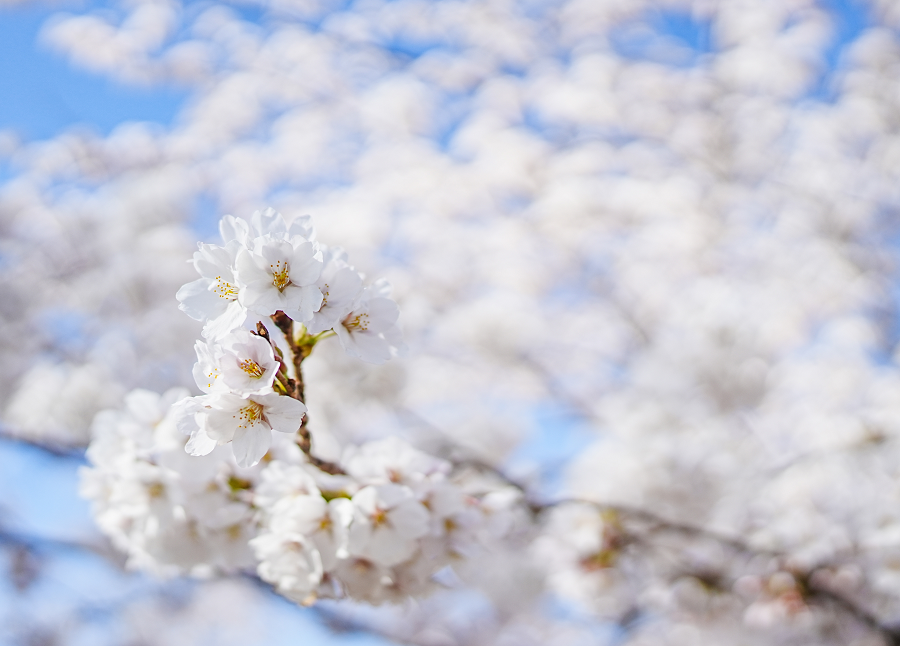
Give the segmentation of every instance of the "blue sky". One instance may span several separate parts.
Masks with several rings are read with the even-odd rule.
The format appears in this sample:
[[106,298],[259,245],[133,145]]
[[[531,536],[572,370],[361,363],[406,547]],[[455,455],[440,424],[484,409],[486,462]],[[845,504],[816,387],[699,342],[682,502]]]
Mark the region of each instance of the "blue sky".
[[[59,9],[82,10],[85,3],[75,0],[61,3],[40,2],[0,8],[0,129],[12,129],[26,140],[48,138],[75,124],[85,125],[105,134],[124,121],[151,121],[163,124],[171,123],[188,97],[187,89],[174,87],[135,87],[113,82],[101,76],[72,67],[65,59],[39,44],[38,33],[43,22]],[[675,63],[692,65],[699,56],[714,49],[709,23],[693,20],[686,14],[657,11],[647,15],[646,25],[654,32],[666,35],[696,55]],[[858,0],[820,0],[820,4],[837,18],[837,35],[825,56],[827,66],[820,84],[812,93],[814,98],[828,99],[827,79],[836,64],[845,45],[856,37],[869,21]],[[613,41],[623,55],[637,58],[658,56],[641,35],[624,30],[624,35]]]
[[59,9],[43,3],[0,8],[0,129],[12,129],[25,139],[46,139],[75,124],[85,124],[104,134],[123,121],[152,121],[164,124],[170,123],[187,97],[186,90],[172,87],[139,88],[113,82],[102,77],[73,67],[64,58],[39,44],[38,33],[43,22]]

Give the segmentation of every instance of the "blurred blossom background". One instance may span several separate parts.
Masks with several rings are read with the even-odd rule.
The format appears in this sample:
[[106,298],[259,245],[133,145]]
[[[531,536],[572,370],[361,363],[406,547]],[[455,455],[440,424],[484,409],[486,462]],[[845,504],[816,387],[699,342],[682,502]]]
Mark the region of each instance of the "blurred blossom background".
[[[201,0],[0,1],[0,574],[0,645],[350,644],[499,645],[666,644],[897,644],[900,619],[900,274],[900,5],[894,0]],[[650,523],[632,546],[604,542],[613,524],[573,508],[543,515],[507,552],[460,569],[444,590],[420,602],[374,608],[342,601],[297,608],[248,577],[161,580],[125,570],[76,492],[94,413],[121,404],[128,390],[189,386],[199,324],[178,311],[174,292],[196,276],[188,263],[197,241],[217,242],[220,215],[244,216],[270,205],[288,216],[312,214],[322,242],[345,247],[359,270],[392,282],[410,353],[383,366],[361,366],[327,343],[309,360],[308,389],[320,453],[334,460],[342,445],[396,434],[433,453],[497,467],[541,501],[570,497],[636,509],[707,533],[661,533]]]

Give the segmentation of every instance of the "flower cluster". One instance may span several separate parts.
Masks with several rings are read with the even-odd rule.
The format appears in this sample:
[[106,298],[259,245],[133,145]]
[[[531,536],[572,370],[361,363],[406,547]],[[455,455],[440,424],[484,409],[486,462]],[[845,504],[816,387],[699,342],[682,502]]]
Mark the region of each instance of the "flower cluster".
[[421,452],[394,437],[346,449],[342,464],[344,474],[330,475],[309,466],[273,461],[264,471],[253,501],[261,511],[261,533],[250,542],[260,563],[257,572],[283,595],[302,603],[321,597],[350,597],[376,604],[426,594],[436,586],[432,575],[455,560],[472,554],[487,508],[448,477],[450,464]]
[[201,243],[192,261],[201,278],[184,285],[176,295],[182,310],[195,319],[207,322],[202,333],[207,339],[218,340],[251,319],[271,316],[280,311],[295,322],[302,323],[309,334],[315,335],[334,331],[347,352],[367,362],[378,364],[387,360],[402,347],[398,324],[399,308],[389,297],[390,286],[382,280],[364,288],[363,277],[348,262],[347,255],[342,249],[319,244],[309,216],[300,217],[288,224],[281,214],[270,208],[263,212],[256,211],[249,221],[231,216],[222,217],[219,229],[225,245],[221,246]]
[[[230,443],[239,466],[247,468],[257,464],[268,451],[274,431],[292,434],[300,430],[305,413],[299,364],[319,340],[335,335],[349,354],[371,363],[383,363],[402,348],[396,303],[388,297],[390,286],[382,280],[365,287],[362,276],[350,265],[342,249],[319,244],[308,215],[287,223],[281,214],[271,209],[253,214],[250,221],[226,215],[219,224],[224,246],[201,244],[192,261],[201,278],[183,286],[176,295],[182,310],[205,323],[203,334],[206,340],[197,342],[193,377],[204,395],[183,400],[176,405],[178,428],[192,437],[185,449],[194,456],[208,455],[216,446]],[[270,316],[284,335],[283,349],[270,337],[262,320]],[[251,331],[242,326],[256,323],[256,330]],[[284,361],[285,352],[293,355],[293,361]],[[303,325],[295,331],[294,323]]]
[[[241,489],[258,477],[259,470],[241,470],[223,447],[201,458],[193,458],[184,452],[185,439],[176,429],[171,404],[187,393],[181,389],[172,389],[161,396],[146,390],[134,391],[125,397],[125,410],[104,410],[96,416],[92,429],[93,439],[87,453],[91,467],[83,469],[81,475],[81,494],[92,502],[94,516],[99,526],[128,557],[128,566],[167,575],[186,573],[201,575],[232,571],[253,565],[253,557],[247,543],[254,534],[254,510]],[[278,456],[300,453],[298,448],[287,442],[280,442]]]
[[175,388],[161,396],[141,389],[128,394],[124,411],[104,410],[95,420],[88,458],[92,466],[82,470],[81,494],[92,502],[97,524],[128,557],[128,566],[167,575],[186,574],[201,576],[252,569],[285,596],[301,604],[320,598],[352,598],[372,603],[395,602],[411,596],[423,596],[437,587],[434,575],[444,567],[478,552],[484,541],[481,532],[496,532],[490,521],[518,501],[499,492],[474,492],[462,482],[451,478],[451,464],[417,450],[395,437],[347,448],[335,474],[329,474],[309,463],[298,445],[281,435],[269,451],[270,460],[242,469],[224,447],[216,447],[206,456],[190,457],[183,448],[192,442],[178,432],[175,421],[180,407],[171,405],[185,393]]
[[[383,362],[400,348],[397,305],[387,297],[388,287],[382,280],[366,287],[341,250],[319,245],[307,217],[288,223],[271,209],[247,221],[227,216],[219,224],[225,246],[201,244],[193,262],[201,277],[177,292],[183,311],[206,321],[203,340],[197,342],[193,378],[203,394],[192,398],[176,390],[161,396],[137,390],[127,397],[127,412],[107,411],[97,417],[82,493],[93,501],[98,523],[129,556],[132,566],[159,571],[205,573],[246,569],[255,565],[259,576],[286,596],[302,604],[320,597],[351,598],[376,603],[424,595],[436,586],[435,574],[458,559],[473,553],[493,524],[485,521],[518,502],[482,486],[473,488],[451,474],[451,463],[423,453],[395,437],[346,448],[339,462],[328,462],[312,454],[312,437],[307,421],[302,363],[322,339],[335,335],[349,354],[373,363]],[[271,336],[263,318],[275,325]]]

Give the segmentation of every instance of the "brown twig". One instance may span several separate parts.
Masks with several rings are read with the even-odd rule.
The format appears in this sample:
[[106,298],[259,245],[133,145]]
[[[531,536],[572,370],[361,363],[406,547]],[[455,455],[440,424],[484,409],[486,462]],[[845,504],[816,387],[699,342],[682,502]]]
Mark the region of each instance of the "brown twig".
[[[648,525],[654,531],[709,540],[749,557],[767,557],[784,563],[788,560],[787,555],[776,551],[752,547],[741,539],[702,527],[670,520],[649,511],[635,507],[576,498],[569,498],[546,502],[540,502],[529,498],[523,485],[510,477],[500,469],[484,461],[475,459],[462,459],[454,462],[457,467],[466,466],[490,473],[506,484],[519,489],[526,494],[525,504],[536,517],[551,509],[569,504],[581,504],[593,506],[602,512],[611,512],[620,517]],[[828,566],[819,566],[808,572],[791,571],[805,593],[804,597],[807,602],[833,606],[857,621],[861,625],[882,637],[889,646],[900,646],[900,626],[892,626],[882,621],[872,612],[821,583],[814,574]],[[647,544],[647,539],[630,531],[621,540],[627,543],[637,542]]]
[[[305,404],[305,387],[302,370],[302,363],[312,352],[314,342],[298,343],[294,333],[293,320],[280,310],[271,316],[272,320],[284,336],[290,352],[294,369],[294,378],[286,378],[286,388],[289,396]],[[297,444],[307,457],[310,463],[325,472],[334,475],[345,473],[340,466],[312,455],[311,444],[311,436],[308,426],[308,415],[304,413],[298,431]],[[265,328],[260,322],[259,327]]]

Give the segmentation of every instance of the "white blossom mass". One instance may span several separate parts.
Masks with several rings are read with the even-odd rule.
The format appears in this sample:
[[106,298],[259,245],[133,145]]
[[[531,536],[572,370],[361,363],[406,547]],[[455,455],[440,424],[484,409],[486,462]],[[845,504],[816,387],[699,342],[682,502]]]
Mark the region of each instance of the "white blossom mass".
[[[886,646],[900,643],[900,243],[900,6],[892,0],[834,0],[251,0],[233,3],[132,0],[49,8],[40,43],[70,64],[126,86],[177,89],[186,97],[172,123],[125,122],[106,132],[75,126],[41,141],[0,130],[0,408],[3,439],[86,457],[79,484],[97,525],[128,568],[166,577],[190,577],[273,591],[340,627],[419,646],[784,644]],[[37,548],[9,531],[0,510],[0,548],[18,555]],[[58,644],[93,642],[75,624],[53,633]],[[140,644],[200,643],[146,631]],[[199,593],[183,615],[196,626],[204,620]]]

